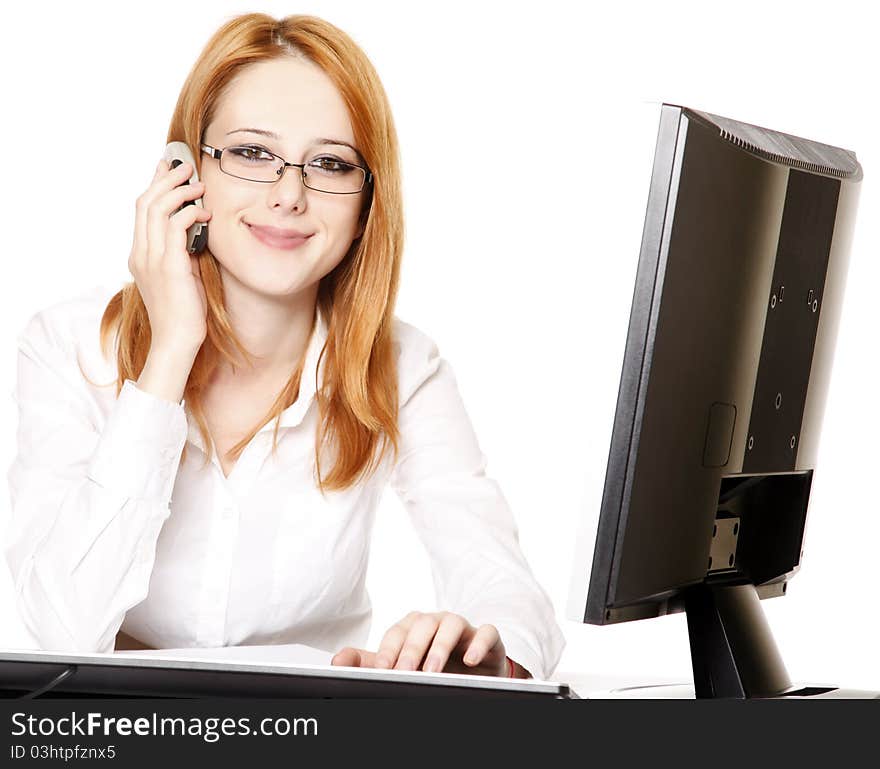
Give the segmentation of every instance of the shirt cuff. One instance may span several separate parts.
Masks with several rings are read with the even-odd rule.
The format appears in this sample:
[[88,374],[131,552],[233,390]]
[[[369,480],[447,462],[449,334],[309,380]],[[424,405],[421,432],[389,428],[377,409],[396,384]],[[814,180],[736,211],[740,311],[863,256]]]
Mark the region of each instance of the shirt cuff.
[[188,426],[183,405],[173,403],[138,388],[132,380],[126,380],[115,404],[110,413],[88,467],[87,475],[92,481],[105,488],[135,499],[170,501],[181,454],[187,438]]
[[524,668],[535,680],[546,680],[541,657],[519,634],[502,624],[495,624],[502,642],[505,648],[505,655]]

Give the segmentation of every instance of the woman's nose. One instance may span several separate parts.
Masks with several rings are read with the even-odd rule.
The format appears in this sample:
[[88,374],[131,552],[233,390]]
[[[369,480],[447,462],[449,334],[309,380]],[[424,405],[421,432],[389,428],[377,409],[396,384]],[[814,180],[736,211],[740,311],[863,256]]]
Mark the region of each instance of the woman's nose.
[[305,185],[303,175],[303,169],[297,166],[291,164],[283,167],[278,181],[274,182],[272,186],[273,198],[283,205],[289,205],[300,201],[304,201],[307,187]]

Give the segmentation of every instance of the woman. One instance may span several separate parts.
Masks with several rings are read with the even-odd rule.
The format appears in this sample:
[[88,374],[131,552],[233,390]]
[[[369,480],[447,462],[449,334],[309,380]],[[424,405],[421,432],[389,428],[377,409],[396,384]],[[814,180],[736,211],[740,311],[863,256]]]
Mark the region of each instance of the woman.
[[[13,506],[7,549],[22,618],[43,648],[106,652],[135,645],[144,648],[300,643],[336,651],[332,664],[546,678],[556,668],[564,643],[548,597],[535,580],[519,548],[515,524],[498,486],[484,475],[485,464],[450,370],[429,337],[393,316],[403,242],[402,206],[396,135],[385,92],[366,55],[343,32],[316,17],[249,14],[229,20],[209,40],[182,89],[167,137],[191,148],[202,184],[186,185],[193,168],[160,162],[148,189],[138,198],[129,268],[135,281],[111,296],[103,289],[37,313],[19,338],[19,452],[8,475]],[[397,491],[429,552],[441,613],[411,612],[386,632],[376,653],[360,648],[369,634],[371,607],[364,586],[372,521],[378,500],[388,482]],[[198,222],[208,222],[208,247],[196,257],[186,251],[186,229]],[[203,207],[183,204],[202,196]]]

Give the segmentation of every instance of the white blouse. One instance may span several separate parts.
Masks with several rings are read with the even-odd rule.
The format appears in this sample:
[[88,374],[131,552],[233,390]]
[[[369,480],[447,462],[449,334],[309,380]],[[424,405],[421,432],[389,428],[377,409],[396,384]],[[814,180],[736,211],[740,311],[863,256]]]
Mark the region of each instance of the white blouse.
[[[99,288],[36,313],[18,337],[18,451],[7,474],[12,506],[5,547],[22,621],[44,650],[111,652],[119,629],[151,646],[161,648],[300,643],[335,653],[345,646],[365,647],[371,624],[371,604],[365,585],[371,531],[378,502],[387,482],[395,489],[429,554],[439,608],[462,615],[473,625],[495,624],[509,656],[540,680],[550,677],[566,644],[547,594],[536,581],[520,549],[516,524],[498,484],[484,474],[486,463],[459,394],[453,372],[429,337],[396,317],[393,328],[398,358],[400,454],[392,467],[391,451],[372,477],[341,492],[320,493],[313,481],[316,365],[328,331],[320,312],[308,347],[299,397],[281,416],[276,456],[271,453],[274,419],[259,430],[225,478],[216,455],[204,469],[204,447],[196,423],[183,400],[179,405],[149,394],[127,379],[117,399],[115,390],[116,362],[103,357],[99,342],[100,318],[115,289]],[[81,376],[77,360],[93,383]]]

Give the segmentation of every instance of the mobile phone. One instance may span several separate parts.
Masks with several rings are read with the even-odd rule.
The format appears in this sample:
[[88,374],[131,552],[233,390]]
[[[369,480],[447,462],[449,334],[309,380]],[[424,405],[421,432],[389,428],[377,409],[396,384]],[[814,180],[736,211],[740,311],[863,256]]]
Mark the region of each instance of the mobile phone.
[[[195,160],[187,144],[179,141],[167,143],[164,155],[164,159],[169,163],[172,170],[184,162],[188,162],[193,169],[192,176],[183,183],[187,184],[194,183],[199,181]],[[200,253],[206,247],[208,234],[206,222],[196,222],[187,229],[187,251],[194,255]],[[177,210],[181,210],[185,207],[191,205],[203,206],[201,197],[187,201]]]

